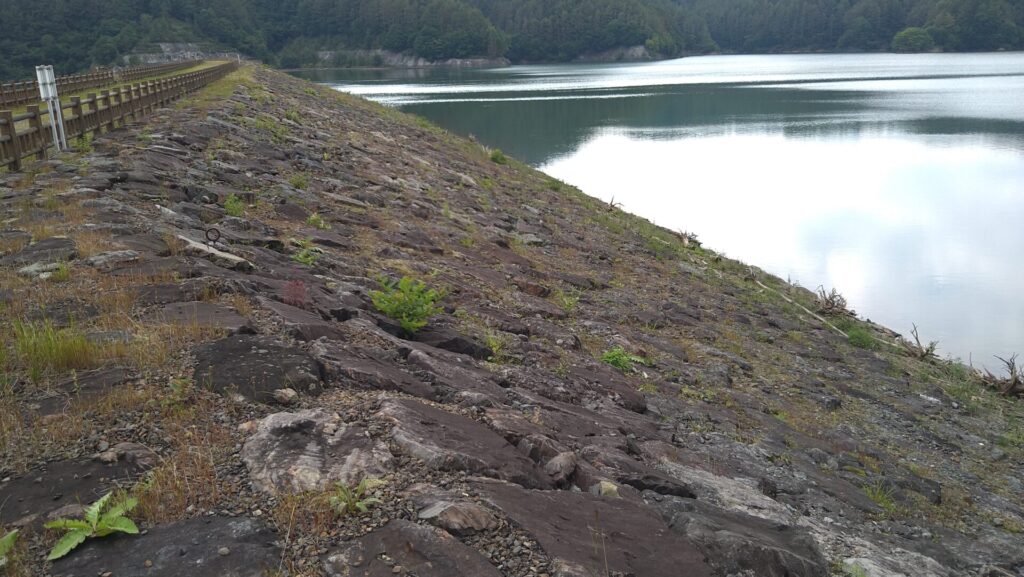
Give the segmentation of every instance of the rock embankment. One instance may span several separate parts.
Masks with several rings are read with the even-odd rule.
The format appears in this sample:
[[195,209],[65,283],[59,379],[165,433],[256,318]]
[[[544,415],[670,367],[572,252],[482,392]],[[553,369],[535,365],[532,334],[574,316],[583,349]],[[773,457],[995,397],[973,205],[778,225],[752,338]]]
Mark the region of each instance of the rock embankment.
[[[515,163],[496,164],[484,148],[412,118],[267,70],[248,66],[183,104],[81,145],[79,152],[0,176],[0,305],[4,335],[0,398],[0,524],[22,531],[7,568],[12,575],[287,575],[811,577],[829,575],[980,577],[1024,575],[1024,434],[1021,405],[990,392],[962,365],[913,359],[884,344],[892,334],[848,317],[843,324],[874,336],[860,349],[787,300],[814,307],[810,293],[715,254]],[[135,495],[141,535],[91,539],[60,561],[43,560],[58,535],[41,529],[47,519],[81,516],[82,506],[111,491]],[[373,298],[382,279],[417,278],[443,294],[437,313],[412,334],[381,313]]]

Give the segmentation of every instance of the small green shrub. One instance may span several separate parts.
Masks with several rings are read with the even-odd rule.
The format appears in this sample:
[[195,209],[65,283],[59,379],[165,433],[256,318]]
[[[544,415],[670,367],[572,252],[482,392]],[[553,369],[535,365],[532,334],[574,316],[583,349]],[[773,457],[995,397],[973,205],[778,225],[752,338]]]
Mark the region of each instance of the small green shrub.
[[879,348],[879,344],[869,330],[863,327],[857,326],[852,326],[847,332],[850,344],[856,347],[869,350],[875,350]]
[[78,137],[75,141],[73,147],[76,152],[84,154],[89,154],[94,152],[93,141],[93,133],[89,132]]
[[52,282],[59,283],[67,282],[70,278],[71,270],[69,263],[65,262],[60,262],[57,269],[51,272],[48,280]]
[[312,248],[303,248],[292,256],[292,260],[301,264],[308,266],[314,266],[320,257],[320,253],[318,249]]
[[888,514],[894,513],[897,507],[893,497],[893,490],[885,486],[881,481],[871,485],[867,485],[863,487],[864,494]]
[[569,291],[564,291],[560,289],[556,289],[553,294],[554,300],[563,311],[568,315],[572,315],[576,308],[581,297],[581,293],[577,288]]
[[490,156],[490,160],[495,163],[501,165],[505,165],[508,163],[508,159],[500,149],[496,149],[491,152]]
[[634,364],[648,365],[650,361],[644,357],[630,354],[619,345],[603,353],[600,360],[616,368],[625,373],[635,371]]
[[8,557],[15,545],[19,532],[18,530],[13,530],[4,535],[0,540],[0,568],[5,567],[8,563]]
[[289,183],[296,189],[304,190],[308,187],[309,183],[309,179],[307,175],[303,173],[299,173],[294,175],[289,179]]
[[503,364],[509,360],[508,352],[509,342],[509,338],[503,333],[494,332],[489,330],[484,335],[485,344],[492,353],[488,360],[497,364]]
[[325,230],[330,228],[330,225],[318,214],[313,212],[307,219],[307,224],[321,230]]
[[429,318],[441,312],[442,309],[434,304],[443,297],[437,290],[429,289],[424,282],[407,277],[403,277],[400,281],[396,282],[388,279],[379,279],[383,290],[373,291],[369,294],[375,307],[382,313],[390,318],[399,322],[403,330],[410,334],[426,325]]
[[236,194],[232,194],[225,200],[224,209],[226,214],[233,217],[242,217],[245,212],[245,203]]
[[300,113],[294,109],[290,109],[285,112],[285,118],[290,121],[296,123],[300,123],[301,117]]
[[649,394],[654,394],[660,392],[656,384],[648,382],[644,382],[636,388],[638,392]]
[[369,495],[375,488],[385,485],[385,481],[371,477],[366,477],[354,488],[350,488],[342,483],[336,483],[335,488],[329,498],[330,506],[338,516],[353,514],[367,513],[372,505],[381,503],[380,499]]
[[97,537],[104,537],[115,532],[120,532],[128,534],[138,534],[139,530],[135,523],[125,515],[137,506],[138,502],[135,498],[124,498],[113,504],[107,510],[106,506],[113,493],[108,493],[95,502],[86,509],[83,519],[62,519],[46,523],[44,527],[50,529],[60,529],[68,531],[53,548],[46,559],[52,561],[65,556],[88,538]]

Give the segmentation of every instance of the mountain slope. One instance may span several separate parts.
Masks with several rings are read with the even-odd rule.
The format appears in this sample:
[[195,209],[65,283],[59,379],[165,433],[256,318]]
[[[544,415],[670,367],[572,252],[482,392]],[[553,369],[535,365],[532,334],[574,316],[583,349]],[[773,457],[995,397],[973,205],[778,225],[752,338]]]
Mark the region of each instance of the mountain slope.
[[[268,0],[229,0],[210,2],[191,0],[45,0],[29,3],[13,0],[0,0],[0,79],[29,78],[36,64],[51,63],[63,74],[120,61],[134,53],[152,50],[155,42],[201,42],[288,67],[329,64],[373,63],[348,57],[346,50],[379,49],[435,60],[475,57],[507,57],[514,61],[565,61],[613,49],[645,45],[650,57],[665,57],[717,51],[754,52],[836,50],[889,50],[897,33],[911,27],[919,42],[895,44],[900,50],[991,50],[1024,48],[1024,0],[327,0],[272,1]],[[341,51],[337,57],[324,59],[324,53]]]

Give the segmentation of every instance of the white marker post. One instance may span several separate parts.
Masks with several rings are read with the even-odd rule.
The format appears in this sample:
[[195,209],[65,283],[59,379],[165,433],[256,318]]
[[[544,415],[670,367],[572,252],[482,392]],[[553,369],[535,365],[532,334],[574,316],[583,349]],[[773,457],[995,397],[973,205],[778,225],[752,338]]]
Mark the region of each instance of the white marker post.
[[56,82],[52,66],[36,66],[38,85],[41,99],[46,103],[50,118],[51,131],[55,148],[59,151],[68,149],[60,101],[58,95]]

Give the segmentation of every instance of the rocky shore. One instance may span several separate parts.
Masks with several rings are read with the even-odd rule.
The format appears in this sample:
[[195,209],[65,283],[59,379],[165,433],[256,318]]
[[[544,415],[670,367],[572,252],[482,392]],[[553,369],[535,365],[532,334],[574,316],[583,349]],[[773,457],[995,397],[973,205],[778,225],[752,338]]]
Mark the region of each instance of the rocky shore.
[[[852,342],[805,311],[816,310],[813,294],[707,250],[428,123],[267,69],[248,66],[176,106],[79,145],[79,151],[0,175],[0,316],[5,345],[0,353],[0,530],[21,530],[4,569],[13,576],[213,576],[794,577],[837,575],[884,577],[1024,577],[1024,406],[991,390],[961,364],[915,359],[888,345],[896,335],[850,317],[829,320],[863,337]],[[49,519],[82,517],[82,507],[110,492],[139,499],[131,513],[141,532],[90,539],[56,562],[45,561],[60,532],[41,528]],[[373,297],[384,279],[416,278],[443,295],[425,327],[410,333],[381,312]]]

